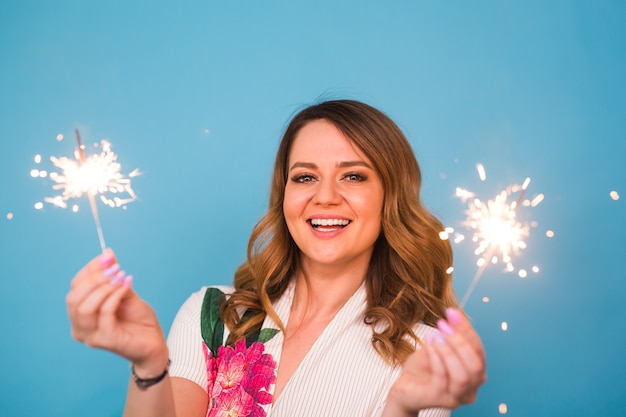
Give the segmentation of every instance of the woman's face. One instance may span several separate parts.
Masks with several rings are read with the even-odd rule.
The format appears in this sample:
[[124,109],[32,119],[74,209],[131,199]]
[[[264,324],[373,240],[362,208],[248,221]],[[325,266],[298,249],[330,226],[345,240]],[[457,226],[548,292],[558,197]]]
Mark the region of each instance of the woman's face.
[[300,129],[291,148],[288,163],[288,173],[283,204],[283,210],[289,231],[302,254],[303,266],[325,265],[330,266],[368,266],[375,242],[381,232],[381,217],[384,194],[382,183],[370,160],[330,122],[322,119],[310,122]]

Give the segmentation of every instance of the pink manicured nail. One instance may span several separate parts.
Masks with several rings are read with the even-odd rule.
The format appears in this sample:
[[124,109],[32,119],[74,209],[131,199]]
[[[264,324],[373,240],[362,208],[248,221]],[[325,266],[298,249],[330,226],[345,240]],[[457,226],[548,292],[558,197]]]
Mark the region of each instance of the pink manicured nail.
[[462,320],[462,315],[459,310],[450,307],[446,309],[446,314],[449,321],[456,324],[461,322]]
[[437,321],[437,328],[443,333],[450,336],[450,335],[454,334],[454,331],[452,327],[445,320],[441,319]]
[[120,265],[117,263],[107,268],[103,273],[103,275],[108,278],[110,278],[117,274],[120,269]]
[[125,279],[123,283],[124,286],[131,285],[132,281],[133,281],[133,277],[132,275],[128,275]]
[[99,260],[100,265],[104,266],[111,262],[113,260],[114,256],[112,252],[107,252],[102,255],[101,256]]
[[432,334],[428,333],[423,337],[423,342],[427,344],[431,344],[433,342],[433,338]]
[[113,278],[110,279],[110,283],[112,284],[116,284],[121,282],[125,277],[126,275],[125,271],[118,271]]
[[435,342],[439,344],[444,344],[445,342],[444,338],[442,337],[440,333],[436,332],[434,333],[433,333],[432,337]]

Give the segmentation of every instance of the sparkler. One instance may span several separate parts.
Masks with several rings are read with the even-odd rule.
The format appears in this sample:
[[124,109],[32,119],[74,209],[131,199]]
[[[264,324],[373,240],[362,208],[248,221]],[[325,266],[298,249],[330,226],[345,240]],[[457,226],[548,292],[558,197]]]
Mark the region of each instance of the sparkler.
[[[137,198],[131,186],[131,178],[140,174],[139,170],[135,169],[126,178],[121,172],[121,166],[117,161],[117,156],[111,149],[110,143],[105,140],[100,141],[101,152],[97,154],[85,155],[85,147],[82,143],[78,129],[76,129],[78,148],[75,152],[74,158],[50,156],[50,160],[61,172],[53,172],[48,175],[55,183],[52,188],[56,190],[62,190],[62,194],[52,197],[46,197],[43,201],[62,208],[68,208],[68,200],[81,197],[83,194],[87,194],[92,213],[96,226],[99,240],[102,251],[106,248],[95,197],[99,195],[102,202],[111,207],[123,207]],[[48,176],[45,171],[33,170],[30,175],[42,177]],[[44,204],[36,203],[35,208],[41,208]],[[35,162],[39,162],[41,157],[35,156]],[[107,197],[109,193],[118,195]],[[120,197],[123,193],[127,194],[124,198]],[[73,206],[73,210],[77,211],[77,206]]]
[[[471,240],[477,245],[473,253],[478,256],[477,264],[478,269],[461,301],[461,306],[464,307],[470,296],[488,265],[501,263],[505,265],[505,272],[514,272],[513,257],[528,246],[524,239],[529,236],[530,229],[536,222],[522,222],[517,219],[517,212],[520,206],[536,207],[543,199],[543,194],[538,194],[530,200],[524,198],[531,178],[526,178],[522,185],[514,184],[508,186],[493,198],[485,202],[475,197],[473,192],[460,188],[456,188],[456,196],[464,202],[469,202],[468,209],[464,212],[467,216],[462,224],[473,232]],[[482,182],[487,178],[483,164],[477,164],[477,169]],[[466,237],[460,233],[455,233],[454,239],[455,243],[461,242]],[[447,228],[441,238],[447,238],[449,234],[454,232],[454,228]],[[526,276],[526,270],[520,270],[518,274],[522,277]],[[539,269],[534,267],[535,273]]]

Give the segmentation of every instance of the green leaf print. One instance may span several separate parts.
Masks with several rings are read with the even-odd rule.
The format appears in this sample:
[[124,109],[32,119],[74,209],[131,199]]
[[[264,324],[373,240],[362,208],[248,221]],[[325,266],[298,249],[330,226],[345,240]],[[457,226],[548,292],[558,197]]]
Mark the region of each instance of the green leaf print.
[[223,345],[224,325],[219,317],[219,309],[221,304],[224,299],[224,293],[220,290],[216,288],[208,288],[205,294],[202,307],[201,316],[201,331],[203,340],[211,352],[216,356],[219,346]]
[[261,329],[260,334],[259,332],[258,342],[263,343],[263,344],[272,339],[280,330],[278,329],[268,328],[264,328],[266,329]]

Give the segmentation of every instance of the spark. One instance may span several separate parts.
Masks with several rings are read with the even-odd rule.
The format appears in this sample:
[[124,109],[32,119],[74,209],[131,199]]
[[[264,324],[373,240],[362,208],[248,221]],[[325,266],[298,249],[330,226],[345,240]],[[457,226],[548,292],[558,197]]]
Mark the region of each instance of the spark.
[[476,166],[479,176],[479,177],[481,181],[485,181],[486,179],[486,171],[484,167],[481,163],[478,163]]
[[[101,153],[73,159],[66,157],[58,158],[54,156],[50,158],[54,165],[62,171],[60,173],[52,172],[49,177],[57,184],[52,185],[54,190],[62,190],[61,198],[58,196],[46,198],[45,201],[66,209],[68,199],[78,198],[85,194],[94,196],[99,195],[103,203],[111,207],[120,207],[136,200],[136,196],[131,186],[131,178],[140,174],[137,170],[130,173],[127,179],[121,172],[121,166],[117,161],[117,156],[111,149],[111,144],[105,140],[101,140]],[[119,194],[126,193],[126,197],[113,196],[108,198],[106,193]]]
[[544,198],[544,194],[540,194],[536,196],[530,201],[530,206],[532,207],[536,207]]
[[[461,224],[471,231],[471,240],[475,245],[474,253],[478,258],[476,262],[478,269],[472,281],[461,302],[461,306],[464,306],[481,276],[489,265],[503,264],[505,272],[514,272],[516,268],[512,259],[528,246],[524,240],[529,236],[531,227],[536,226],[536,222],[521,222],[517,216],[520,206],[529,207],[535,207],[543,201],[545,195],[539,194],[529,200],[524,198],[531,180],[527,177],[521,185],[517,184],[509,185],[492,199],[484,201],[476,197],[475,193],[459,187],[456,188],[456,195],[462,202],[467,203],[466,218]],[[482,182],[486,179],[485,169],[482,164],[476,164]],[[455,244],[463,241],[465,235],[457,234],[454,239]],[[519,270],[518,275],[524,279],[527,275],[527,270]]]
[[[31,170],[31,176],[48,177],[54,182],[52,188],[61,192],[61,194],[44,198],[45,202],[61,208],[67,208],[69,200],[79,198],[87,194],[98,231],[99,238],[102,250],[106,248],[100,224],[95,198],[99,195],[100,200],[109,207],[120,207],[125,208],[126,204],[133,202],[137,197],[131,186],[131,178],[141,174],[136,168],[126,177],[121,171],[121,164],[117,162],[117,155],[112,151],[110,142],[104,140],[93,146],[98,147],[100,152],[85,156],[85,146],[81,143],[79,131],[76,130],[78,146],[73,158],[51,156],[50,160],[59,171],[49,173],[35,169]],[[72,211],[77,212],[79,207],[73,204]],[[44,206],[38,202],[35,208],[40,209]],[[57,140],[63,139],[63,135],[59,134]]]
[[609,193],[609,194],[612,200],[616,201],[619,200],[620,197],[618,192],[614,190]]
[[457,187],[456,190],[456,196],[460,198],[465,203],[468,199],[472,198],[476,195],[475,194],[467,190]]

